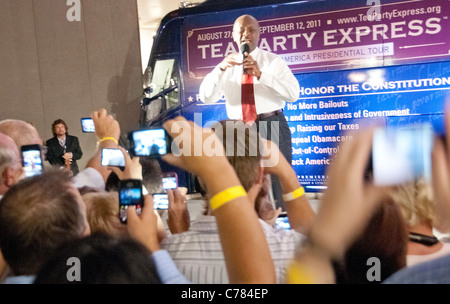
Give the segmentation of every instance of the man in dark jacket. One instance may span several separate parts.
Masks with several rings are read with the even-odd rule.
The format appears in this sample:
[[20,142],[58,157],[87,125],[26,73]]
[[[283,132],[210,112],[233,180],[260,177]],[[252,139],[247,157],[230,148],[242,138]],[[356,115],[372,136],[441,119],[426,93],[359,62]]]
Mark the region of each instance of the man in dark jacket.
[[68,128],[65,122],[61,119],[58,119],[53,122],[52,127],[53,138],[47,140],[46,145],[48,150],[47,153],[47,159],[51,165],[56,166],[60,166],[65,168],[75,175],[79,172],[78,166],[76,160],[79,160],[82,156],[82,151],[79,142],[78,138],[75,136],[68,135]]

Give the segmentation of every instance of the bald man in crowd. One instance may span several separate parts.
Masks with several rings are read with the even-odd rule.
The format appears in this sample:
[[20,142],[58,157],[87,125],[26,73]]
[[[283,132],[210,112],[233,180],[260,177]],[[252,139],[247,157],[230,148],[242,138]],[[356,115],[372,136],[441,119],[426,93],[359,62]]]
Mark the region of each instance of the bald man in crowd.
[[[0,132],[0,201],[9,188],[11,187],[19,181],[24,177],[24,172],[21,164],[21,160],[20,156],[19,151],[14,141],[8,136]],[[0,281],[5,274],[7,270],[7,265],[0,251]]]
[[31,124],[22,120],[11,119],[7,119],[0,122],[0,132],[5,134],[12,138],[16,144],[19,150],[21,146],[34,144],[43,145],[43,142],[36,128]]
[[0,200],[9,188],[20,180],[24,177],[24,172],[21,163],[21,159],[19,151],[14,141],[8,136],[0,132]]

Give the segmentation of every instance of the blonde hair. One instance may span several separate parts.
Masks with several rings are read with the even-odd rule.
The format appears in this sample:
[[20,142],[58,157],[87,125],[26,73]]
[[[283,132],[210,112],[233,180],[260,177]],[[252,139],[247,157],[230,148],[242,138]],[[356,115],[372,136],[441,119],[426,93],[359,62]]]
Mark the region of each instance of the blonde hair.
[[119,219],[119,204],[118,193],[113,191],[109,192],[90,192],[81,196],[85,202],[87,210],[87,219],[92,233],[99,232],[106,233],[113,236],[122,237],[129,235],[126,229],[126,225],[122,224]]
[[434,200],[431,184],[424,179],[419,179],[396,187],[391,191],[391,195],[394,200],[401,208],[402,213],[407,225],[411,227],[424,223],[434,226],[436,219],[436,214],[433,200]]

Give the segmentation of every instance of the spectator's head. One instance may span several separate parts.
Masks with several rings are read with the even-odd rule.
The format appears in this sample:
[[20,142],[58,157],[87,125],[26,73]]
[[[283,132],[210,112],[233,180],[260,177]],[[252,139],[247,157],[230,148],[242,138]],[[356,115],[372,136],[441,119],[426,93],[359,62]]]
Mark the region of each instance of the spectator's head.
[[105,233],[117,237],[128,236],[126,225],[122,224],[119,219],[119,196],[117,192],[110,192],[105,191],[101,192],[92,192],[81,195],[86,205],[87,211],[87,219],[92,233]]
[[12,138],[16,144],[19,149],[24,145],[29,145],[34,144],[43,145],[43,142],[37,130],[34,126],[27,122],[20,120],[9,119],[0,121],[0,132],[5,134]]
[[113,191],[118,192],[119,190],[119,186],[120,180],[116,173],[113,171],[111,171],[111,172],[108,176],[105,183],[105,190],[108,191]]
[[[360,237],[357,239],[347,251],[343,261],[342,267],[344,276],[338,278],[338,283],[364,284],[373,283],[379,283],[397,271],[406,266],[406,257],[407,251],[408,233],[399,208],[390,198],[386,198],[381,204],[370,220]],[[379,281],[369,281],[367,275],[372,265],[371,258],[377,258],[379,262],[379,269],[373,269],[380,274]]]
[[0,203],[0,247],[5,259],[16,275],[29,275],[36,274],[49,255],[65,242],[85,235],[90,233],[86,215],[86,208],[83,200],[77,189],[73,187],[69,175],[64,171],[57,169],[51,169],[42,174],[24,179],[10,188],[3,198]]
[[226,155],[229,161],[235,170],[240,181],[246,191],[248,191],[259,178],[262,173],[261,164],[262,157],[260,149],[261,145],[260,139],[255,126],[250,126],[238,120],[221,120],[218,125],[214,125],[213,127],[218,137],[223,143]]
[[268,180],[261,165],[262,157],[261,150],[262,144],[255,125],[251,126],[239,120],[223,120],[212,126],[216,134],[223,144],[228,160],[233,167],[242,185],[247,192],[258,183],[264,185],[255,200],[255,209],[261,219],[272,218],[273,205],[268,198],[268,189],[270,186],[270,180]]
[[163,192],[162,183],[162,178],[163,176],[161,167],[158,160],[149,158],[140,158],[140,161],[142,168],[143,184],[149,193],[159,193]]
[[54,137],[68,135],[68,127],[64,120],[60,119],[56,119],[52,124],[52,133]]
[[17,146],[13,140],[8,136],[0,132],[0,195],[5,194],[8,189],[17,182],[24,177],[24,172],[21,163],[21,159],[19,151]]
[[[94,234],[90,236],[72,241],[64,245],[51,257],[38,273],[34,284],[160,284],[161,282],[153,261],[150,257],[151,254],[148,249],[138,242],[132,239],[127,239],[115,238],[109,235],[103,234]],[[74,269],[71,273],[72,277],[68,277],[68,261],[73,261],[73,267],[80,266],[78,269]]]
[[392,189],[390,193],[393,199],[400,207],[407,226],[412,227],[422,224],[432,227],[436,224],[436,214],[433,199],[433,193],[431,184],[424,179],[420,179],[403,184]]

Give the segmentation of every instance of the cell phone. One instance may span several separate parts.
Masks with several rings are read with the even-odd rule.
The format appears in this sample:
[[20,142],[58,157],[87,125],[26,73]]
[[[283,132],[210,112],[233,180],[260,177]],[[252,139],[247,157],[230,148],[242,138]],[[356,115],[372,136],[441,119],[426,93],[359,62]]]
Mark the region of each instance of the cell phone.
[[26,178],[28,177],[41,174],[43,170],[43,160],[42,147],[39,145],[36,144],[32,145],[25,145],[21,147],[22,165],[24,169]]
[[130,153],[134,156],[155,157],[153,158],[159,157],[168,153],[171,153],[171,145],[172,141],[171,138],[164,128],[153,128],[149,129],[134,131],[129,133],[128,137],[130,144]]
[[104,166],[114,166],[122,168],[126,167],[125,166],[125,159],[123,154],[121,150],[117,149],[109,149],[106,148],[102,149],[101,161],[101,165]]
[[290,222],[289,224],[287,213],[284,212],[279,215],[275,221],[275,228],[280,229],[290,230],[291,229]]
[[170,189],[174,189],[178,188],[178,181],[177,174],[174,172],[165,172],[167,173],[163,173],[162,184],[164,190]]
[[166,193],[157,193],[153,194],[154,209],[161,210],[167,210],[169,205],[168,194]]
[[424,124],[420,126],[412,128],[379,128],[374,131],[372,153],[371,166],[372,176],[374,184],[384,186],[400,184],[422,177],[431,180],[431,154],[434,135],[432,126],[428,124]]
[[119,185],[119,218],[122,223],[127,223],[127,210],[129,206],[135,206],[137,214],[140,215],[142,211],[143,206],[143,202],[142,181],[140,180],[129,179],[125,180],[120,180]]
[[87,133],[95,133],[95,127],[94,122],[92,118],[81,118],[81,122],[82,132]]

